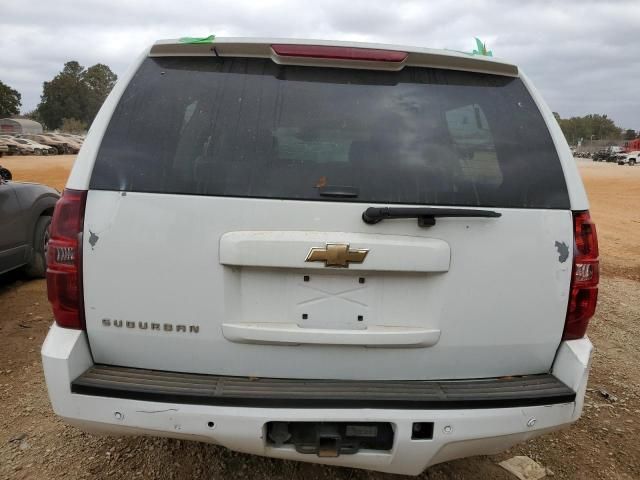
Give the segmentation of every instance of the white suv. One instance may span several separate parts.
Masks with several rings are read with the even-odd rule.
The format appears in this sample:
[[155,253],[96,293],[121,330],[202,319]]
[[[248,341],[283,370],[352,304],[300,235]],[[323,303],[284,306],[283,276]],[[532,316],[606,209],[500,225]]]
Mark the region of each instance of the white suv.
[[116,86],[99,113],[82,148],[54,215],[48,252],[48,288],[56,320],[41,350],[52,407],[58,415],[86,430],[125,434],[150,434],[205,441],[252,454],[414,475],[433,464],[464,456],[492,453],[571,423],[581,415],[592,347],[584,332],[596,306],[599,250],[585,192],[571,153],[550,110],[517,67],[496,59],[428,49],[336,42],[218,38],[212,43],[157,42]]
[[618,159],[618,165],[626,165],[633,166],[637,164],[639,160],[640,151],[632,151],[627,153],[622,154]]

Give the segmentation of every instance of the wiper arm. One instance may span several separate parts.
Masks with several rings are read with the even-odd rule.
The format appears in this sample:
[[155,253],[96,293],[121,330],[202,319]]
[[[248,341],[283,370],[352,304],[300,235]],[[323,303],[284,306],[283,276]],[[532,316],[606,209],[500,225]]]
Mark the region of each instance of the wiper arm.
[[369,207],[362,213],[362,220],[368,224],[375,224],[385,219],[404,218],[417,218],[419,226],[423,227],[427,227],[435,225],[437,217],[470,217],[493,218],[501,217],[501,213],[495,211],[489,210],[442,208],[420,207]]

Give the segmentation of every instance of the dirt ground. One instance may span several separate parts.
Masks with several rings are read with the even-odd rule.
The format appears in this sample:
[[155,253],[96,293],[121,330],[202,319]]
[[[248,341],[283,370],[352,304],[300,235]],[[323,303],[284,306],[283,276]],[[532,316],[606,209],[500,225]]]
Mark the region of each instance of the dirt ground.
[[[596,347],[583,417],[569,429],[535,439],[496,456],[464,459],[432,467],[419,478],[428,479],[512,479],[497,463],[514,455],[528,455],[550,470],[548,477],[563,479],[640,479],[640,342],[639,338],[640,300],[640,209],[640,168],[580,161],[579,165],[590,197],[592,214],[597,224],[601,250],[602,276],[598,312],[588,332]],[[44,280],[29,281],[18,273],[0,276],[0,404],[4,407],[0,416],[0,479],[83,478],[168,478],[379,479],[389,479],[398,477],[371,472],[268,459],[231,452],[220,447],[192,442],[140,437],[114,438],[92,436],[66,425],[54,416],[49,405],[39,357],[39,350],[52,319],[46,296]],[[39,181],[61,189],[73,160],[72,156],[54,157],[12,157],[0,159],[0,163],[13,171],[15,180]]]

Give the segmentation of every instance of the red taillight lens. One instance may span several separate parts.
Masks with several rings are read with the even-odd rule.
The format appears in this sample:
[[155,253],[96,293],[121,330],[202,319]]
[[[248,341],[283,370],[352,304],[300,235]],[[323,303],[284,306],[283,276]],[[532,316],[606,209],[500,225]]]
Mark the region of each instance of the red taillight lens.
[[595,226],[591,219],[588,211],[573,213],[574,229],[574,254],[569,301],[563,336],[563,340],[568,340],[581,338],[585,335],[588,324],[595,312],[597,301],[599,277],[599,267],[597,234]]
[[374,49],[332,46],[306,45],[273,44],[272,48],[277,55],[283,56],[351,60],[373,61],[386,62],[402,62],[407,58],[408,52]]
[[84,329],[85,322],[84,317],[81,258],[82,252],[82,237],[86,196],[87,192],[65,189],[62,196],[56,205],[50,228],[50,237],[47,249],[47,279],[48,297],[52,307],[56,323],[62,327],[78,329]]

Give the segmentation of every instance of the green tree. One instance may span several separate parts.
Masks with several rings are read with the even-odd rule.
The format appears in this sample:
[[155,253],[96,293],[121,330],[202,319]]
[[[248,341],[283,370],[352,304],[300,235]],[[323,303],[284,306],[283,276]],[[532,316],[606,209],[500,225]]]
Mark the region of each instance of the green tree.
[[592,138],[597,139],[617,140],[621,138],[622,130],[606,115],[594,114],[590,114],[582,117],[572,117],[568,119],[560,119],[559,124],[569,144],[575,144],[581,139],[587,140]]
[[636,138],[637,136],[636,131],[632,129],[626,129],[623,135],[623,139],[626,140],[632,140]]
[[104,101],[116,83],[117,75],[111,71],[109,67],[103,64],[96,64],[89,68],[83,73],[82,78],[86,88],[86,114],[85,121],[88,125],[93,121]]
[[37,108],[40,116],[47,128],[52,129],[56,129],[61,126],[63,118],[85,118],[85,109],[84,105],[86,96],[85,87],[81,77],[84,69],[78,62],[73,61],[65,63],[63,70],[50,81],[43,84],[43,92],[41,97],[41,101]]
[[19,92],[0,81],[0,118],[10,117],[19,113],[21,102],[21,95]]
[[61,127],[64,119],[75,119],[86,124],[90,125],[103,102],[115,83],[117,77],[106,65],[98,64],[86,69],[74,60],[65,64],[63,70],[50,81],[43,84],[43,91],[40,103],[37,108],[38,114],[48,129],[56,129]]

